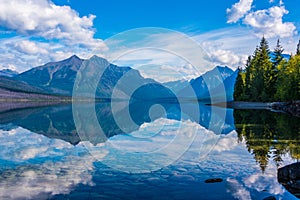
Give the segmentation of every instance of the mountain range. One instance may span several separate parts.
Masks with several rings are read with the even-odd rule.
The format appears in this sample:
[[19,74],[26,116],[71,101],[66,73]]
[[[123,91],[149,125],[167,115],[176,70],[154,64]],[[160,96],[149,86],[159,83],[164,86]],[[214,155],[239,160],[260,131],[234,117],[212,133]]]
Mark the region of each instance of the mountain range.
[[[33,97],[38,98],[38,95],[72,97],[73,87],[80,67],[88,65],[90,70],[92,69],[92,76],[83,78],[80,83],[86,90],[96,91],[96,97],[101,98],[113,98],[113,94],[121,98],[130,98],[146,100],[181,97],[188,98],[195,96],[199,99],[209,99],[212,94],[217,96],[220,88],[225,87],[226,95],[228,101],[232,100],[234,83],[237,73],[227,67],[221,67],[219,66],[197,78],[189,81],[178,81],[166,83],[160,83],[152,79],[142,77],[139,71],[129,67],[121,67],[110,63],[103,58],[95,56],[87,60],[84,60],[74,55],[69,58],[58,62],[51,62],[44,65],[33,68],[20,74],[7,70],[0,71],[0,98],[24,98],[25,93],[29,99]],[[97,85],[92,87],[90,83],[97,73],[94,72],[102,71],[103,73]],[[91,73],[85,73],[86,76]]]
[[4,70],[0,70],[0,76],[13,77],[19,74],[19,73],[10,69],[2,69]]

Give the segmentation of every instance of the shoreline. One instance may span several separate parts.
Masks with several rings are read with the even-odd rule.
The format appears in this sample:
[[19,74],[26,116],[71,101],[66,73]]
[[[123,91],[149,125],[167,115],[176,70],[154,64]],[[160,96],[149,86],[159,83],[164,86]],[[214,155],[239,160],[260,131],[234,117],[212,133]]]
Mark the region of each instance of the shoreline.
[[[215,106],[223,108],[239,109],[250,110],[269,110],[274,112],[278,112],[287,113],[300,118],[300,100],[295,101],[287,102],[255,102],[237,101],[223,102],[211,104],[203,104],[210,106]],[[0,111],[7,110],[3,107],[10,108],[16,108],[37,107],[51,105],[67,104],[78,103],[106,103],[114,100],[107,98],[98,98],[94,99],[84,98],[73,99],[69,97],[65,97],[60,99],[59,98],[53,99],[37,99],[15,98],[17,99],[0,98],[0,103],[2,104],[0,107]],[[116,101],[120,101],[120,99],[116,99]]]
[[209,104],[212,106],[216,106],[226,108],[239,109],[243,109],[247,110],[251,109],[258,110],[269,110],[275,112],[280,112],[287,113],[294,116],[299,117],[300,117],[300,100],[295,100],[297,101],[283,102],[251,102],[237,101],[225,102],[221,103]]

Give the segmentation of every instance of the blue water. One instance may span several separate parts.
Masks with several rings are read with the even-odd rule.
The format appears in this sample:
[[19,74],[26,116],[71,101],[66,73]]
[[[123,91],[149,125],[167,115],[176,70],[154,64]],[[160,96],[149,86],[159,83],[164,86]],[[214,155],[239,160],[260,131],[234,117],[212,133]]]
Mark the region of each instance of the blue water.
[[[273,114],[279,120],[283,120],[286,116],[282,114],[260,111],[265,115],[254,114],[249,112],[239,113],[231,109],[215,108],[203,105],[196,106],[191,103],[184,108],[174,104],[164,104],[152,112],[148,112],[152,105],[134,105],[127,109],[120,104],[115,111],[109,103],[95,105],[96,116],[104,134],[97,133],[93,127],[89,127],[90,132],[83,132],[89,124],[81,124],[73,118],[71,105],[44,107],[10,111],[0,113],[0,199],[263,199],[272,195],[277,199],[298,199],[290,193],[277,181],[277,168],[297,162],[297,155],[292,154],[287,145],[285,153],[280,154],[281,162],[273,159],[277,145],[280,141],[289,142],[288,138],[283,140],[277,131],[276,141],[272,138],[268,138],[270,145],[267,150],[267,166],[255,153],[260,144],[250,143],[254,141],[264,141],[265,135],[259,135],[254,139],[240,130],[247,131],[246,127],[255,127],[250,130],[252,134],[263,132],[269,126],[274,126]],[[259,124],[242,117],[254,115],[260,119],[264,119],[270,115],[270,119]],[[220,178],[223,182],[205,183],[205,179]],[[128,112],[133,121],[127,123]],[[250,121],[245,127],[243,119]],[[89,110],[89,105],[83,105],[85,110]],[[298,120],[291,117],[289,120]],[[122,125],[122,120],[127,121]]]

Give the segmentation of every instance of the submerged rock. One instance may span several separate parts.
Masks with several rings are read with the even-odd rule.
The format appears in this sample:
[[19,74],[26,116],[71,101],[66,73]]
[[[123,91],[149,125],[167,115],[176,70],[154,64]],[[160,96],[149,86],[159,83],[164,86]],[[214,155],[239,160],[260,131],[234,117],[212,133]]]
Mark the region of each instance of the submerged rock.
[[209,179],[205,180],[205,183],[212,183],[223,182],[223,179],[219,178],[211,178],[213,179]]
[[277,199],[273,196],[270,196],[263,199],[264,200],[275,200]]
[[295,164],[288,165],[282,168],[278,169],[278,182],[282,184],[289,192],[293,194],[298,198],[300,198],[300,163],[293,163]]

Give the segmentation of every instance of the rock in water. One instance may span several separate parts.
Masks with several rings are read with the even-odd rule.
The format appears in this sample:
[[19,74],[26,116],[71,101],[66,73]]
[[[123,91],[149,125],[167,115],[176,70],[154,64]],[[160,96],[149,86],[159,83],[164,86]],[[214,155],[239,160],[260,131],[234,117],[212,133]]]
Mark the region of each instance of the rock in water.
[[277,199],[273,196],[270,196],[263,199],[264,200],[275,200]]
[[282,168],[278,169],[278,173],[277,178],[278,176],[278,182],[282,184],[289,192],[293,194],[298,198],[300,198],[300,163],[293,163],[295,164],[288,165]]
[[223,182],[223,179],[219,178],[211,178],[213,179],[209,179],[205,180],[205,183],[212,183]]

